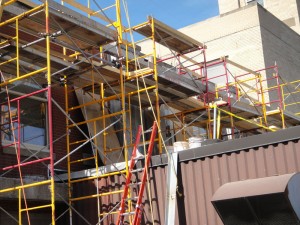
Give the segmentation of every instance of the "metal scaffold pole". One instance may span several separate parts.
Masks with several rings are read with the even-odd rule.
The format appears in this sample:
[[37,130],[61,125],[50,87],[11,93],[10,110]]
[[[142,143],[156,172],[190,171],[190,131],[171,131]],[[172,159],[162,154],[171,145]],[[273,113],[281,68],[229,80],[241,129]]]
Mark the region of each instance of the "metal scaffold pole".
[[[294,107],[298,102],[289,102],[293,95],[299,92],[300,81],[281,84],[277,65],[254,71],[223,57],[207,62],[206,45],[150,16],[146,22],[131,27],[126,0],[113,0],[99,4],[97,0],[87,0],[87,7],[80,1],[62,0],[62,4],[49,0],[43,0],[43,4],[37,5],[33,2],[9,0],[0,0],[0,43],[1,107],[1,136],[10,140],[1,146],[11,155],[15,154],[15,163],[11,165],[8,159],[0,169],[0,177],[4,177],[13,170],[18,170],[20,185],[0,189],[0,194],[15,192],[17,199],[19,225],[26,223],[31,224],[35,211],[46,210],[52,225],[56,225],[58,219],[66,217],[70,225],[82,223],[90,225],[111,224],[117,221],[118,225],[125,223],[140,225],[143,212],[149,212],[152,218],[144,223],[155,223],[155,201],[152,197],[155,174],[148,169],[152,154],[166,154],[169,159],[165,223],[174,225],[177,184],[177,153],[168,154],[174,142],[182,141],[187,142],[190,138],[227,140],[254,133],[272,132],[298,123],[298,119],[285,113],[287,107]],[[43,120],[38,126],[44,133],[43,145],[39,151],[24,142],[26,108],[31,100],[42,102],[38,109]],[[48,187],[46,201],[28,201],[31,188]],[[61,198],[61,202],[69,208],[56,217],[57,197]],[[55,189],[56,181],[62,182],[68,189],[65,198],[60,195],[59,188]],[[28,182],[22,178],[34,175],[43,176],[43,180]],[[46,170],[35,172],[27,168],[38,164]],[[54,139],[60,132],[65,140],[56,145]],[[90,209],[96,209],[97,215],[87,216]],[[277,93],[278,99],[269,97],[271,92]],[[67,173],[57,176],[55,170]],[[233,67],[239,68],[234,72],[229,71]],[[80,191],[88,187],[92,189],[87,191]],[[144,188],[148,189],[146,199]],[[58,108],[61,114],[55,114]],[[275,86],[267,86],[273,82]],[[3,212],[8,212],[0,206]]]
[[[7,25],[15,24],[15,37],[13,37],[15,49],[11,54],[15,54],[15,56],[1,63],[4,73],[1,72],[1,82],[0,86],[6,88],[7,102],[1,102],[1,108],[6,107],[9,121],[1,125],[1,129],[8,126],[9,132],[13,137],[13,143],[2,147],[7,148],[14,147],[16,151],[17,165],[10,165],[2,167],[0,171],[6,171],[1,175],[6,175],[17,167],[19,171],[20,185],[1,189],[0,193],[14,192],[18,192],[18,222],[22,225],[22,217],[23,213],[27,215],[27,223],[31,224],[32,217],[30,215],[32,211],[37,211],[43,209],[50,209],[51,220],[51,224],[55,225],[55,200],[54,177],[54,163],[52,117],[51,71],[50,37],[49,21],[48,0],[44,4],[37,6],[11,18],[7,19],[0,23],[0,27],[7,29]],[[46,100],[48,113],[47,118],[47,127],[48,141],[47,146],[49,150],[48,156],[44,157],[38,157],[36,153],[32,153],[26,146],[24,136],[24,112],[25,102],[34,99],[42,99],[37,96],[42,94],[46,95]],[[23,20],[27,17],[41,12],[45,12],[45,54],[46,62],[44,66],[36,69],[33,66],[30,72],[24,69],[22,65],[23,62],[20,54],[21,44],[22,32]],[[28,78],[32,79],[43,72],[46,76],[46,88],[43,88],[23,94],[18,97],[12,97],[11,91],[9,90],[8,85],[15,85],[23,82]],[[23,167],[30,167],[39,164],[45,165],[45,174],[50,171],[50,180],[36,181],[29,183],[25,183],[23,179],[24,175]],[[41,203],[32,205],[27,199],[27,190],[37,187],[45,186],[49,185],[49,204],[43,204]],[[5,78],[6,74],[7,64],[15,64],[15,77]],[[32,154],[25,160],[23,160],[25,150]],[[14,3],[14,1],[4,3],[4,9]],[[7,40],[7,47],[12,44]],[[33,41],[30,45],[33,45],[37,42]],[[13,116],[13,110],[17,113]],[[29,47],[29,44],[23,46]],[[48,163],[49,167],[45,164]]]

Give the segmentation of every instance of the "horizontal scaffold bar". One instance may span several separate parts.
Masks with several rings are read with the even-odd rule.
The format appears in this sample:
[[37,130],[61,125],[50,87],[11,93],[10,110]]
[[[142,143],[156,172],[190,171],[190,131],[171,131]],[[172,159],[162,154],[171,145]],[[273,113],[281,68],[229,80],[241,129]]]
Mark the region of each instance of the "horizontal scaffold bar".
[[98,117],[88,120],[73,124],[72,124],[66,127],[71,128],[77,126],[78,126],[89,123],[104,119],[112,117],[119,115],[123,113],[123,111],[118,111],[120,112],[113,113]]
[[120,212],[118,211],[114,211],[112,212],[102,213],[98,215],[101,216],[110,215],[117,214]]
[[147,54],[140,56],[134,58],[130,60],[127,61],[129,62],[133,62],[139,59],[143,59],[147,57],[153,56],[152,52],[151,54]]
[[47,204],[49,205],[43,205],[29,208],[21,209],[20,212],[29,211],[42,209],[47,208],[51,208],[52,206],[52,204]]
[[245,119],[245,118],[238,116],[235,114],[219,108],[217,109],[220,110],[220,111],[229,115],[236,118],[249,123],[252,124],[253,124],[259,127],[273,132],[276,131],[276,130],[265,126],[253,121]]
[[[119,146],[121,147],[111,148],[109,149],[104,151],[105,153],[109,153],[120,150],[120,149],[124,148],[123,146]],[[144,142],[140,142],[138,146],[140,146],[147,145],[151,142],[148,140]],[[133,144],[129,144],[125,147],[133,147],[135,145]],[[153,140],[155,141],[156,143],[159,139],[157,138]]]
[[77,201],[87,199],[99,197],[106,196],[110,195],[119,194],[123,192],[123,190],[119,190],[117,191],[107,192],[105,193],[97,194],[86,196],[74,198],[71,198],[70,201]]
[[0,87],[5,86],[14,82],[24,79],[28,78],[39,73],[46,71],[49,68],[45,67],[43,68],[42,68],[38,70],[28,73],[24,75],[22,75],[18,77],[10,79],[2,83],[0,83]]
[[73,164],[87,161],[95,159],[94,155],[93,157],[90,157],[77,160],[71,161],[70,164]]
[[8,24],[12,23],[19,19],[21,19],[28,16],[33,13],[38,11],[44,8],[45,4],[42,4],[32,9],[25,12],[14,17],[4,21],[5,22],[0,23],[0,27],[1,27]]
[[142,27],[149,25],[151,24],[147,21],[148,22],[144,22],[140,24],[134,26],[130,28],[125,29],[124,32],[129,32],[133,30],[135,30]]
[[68,109],[69,112],[74,110],[82,108],[88,106],[99,103],[104,102],[115,100],[119,98],[120,98],[121,94],[117,94],[119,95],[115,95],[108,97],[107,97],[100,99],[88,102],[77,106],[71,107]]
[[120,171],[105,173],[107,174],[102,174],[97,176],[93,176],[80,179],[72,180],[71,179],[70,183],[77,183],[86,181],[95,179],[109,177],[109,176],[118,175],[126,173],[126,170],[120,170]]
[[3,6],[7,6],[11,4],[12,4],[18,0],[8,0],[10,1],[6,1],[3,5]]
[[89,140],[87,139],[83,139],[85,140],[81,140],[69,143],[70,147],[72,145],[75,145],[83,143]]
[[8,60],[1,63],[0,62],[0,66],[2,66],[6,64],[14,61],[17,60],[17,57],[13,57],[15,58],[12,58]]
[[27,188],[29,188],[43,185],[50,184],[51,182],[51,180],[45,180],[47,181],[42,181],[29,184],[22,185],[13,187],[12,188],[8,188],[0,190],[0,193],[10,192],[12,191],[16,191],[20,189]]
[[47,158],[43,158],[31,161],[18,164],[10,166],[5,167],[0,170],[7,170],[17,168],[23,166],[31,165],[32,164],[41,162],[46,161],[51,159],[51,157],[45,157]]
[[133,95],[134,95],[138,93],[144,92],[148,90],[151,90],[156,89],[156,85],[152,85],[154,86],[151,86],[137,90],[138,91],[132,91],[128,94]]

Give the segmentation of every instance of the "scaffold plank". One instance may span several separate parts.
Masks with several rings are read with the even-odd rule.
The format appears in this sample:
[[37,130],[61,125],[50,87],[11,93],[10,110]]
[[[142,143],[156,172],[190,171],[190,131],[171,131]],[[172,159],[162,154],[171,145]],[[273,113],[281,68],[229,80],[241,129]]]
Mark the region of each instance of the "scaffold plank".
[[[155,33],[156,31],[155,38],[156,42],[165,46],[179,53],[185,53],[196,50],[200,48],[205,48],[204,44],[190,37],[175,29],[152,17],[148,17],[149,21],[154,21]],[[147,37],[152,35],[152,31],[150,26],[146,25],[142,26],[135,29],[135,31]]]

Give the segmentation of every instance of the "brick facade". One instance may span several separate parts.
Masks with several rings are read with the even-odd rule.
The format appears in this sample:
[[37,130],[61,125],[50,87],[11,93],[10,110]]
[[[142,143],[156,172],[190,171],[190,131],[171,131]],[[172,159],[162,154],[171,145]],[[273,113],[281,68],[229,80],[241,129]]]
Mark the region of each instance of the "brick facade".
[[[53,103],[53,139],[55,140],[59,138],[66,133],[66,118],[63,112],[57,107]],[[58,141],[54,143],[55,161],[59,160],[67,154],[67,150],[66,137],[63,137]],[[52,96],[59,105],[65,110],[65,100],[64,87],[55,87],[53,89]],[[70,142],[84,140],[85,138],[77,128],[73,128],[69,130]],[[71,155],[71,160],[75,160],[83,158],[82,152],[90,152],[91,147],[88,143],[84,148]],[[78,105],[77,98],[75,92],[69,92],[73,89],[69,88],[68,101],[70,107]],[[77,122],[84,121],[84,119],[80,109],[72,112],[70,115],[73,121]],[[86,167],[81,163],[72,165],[72,171],[78,171],[76,170],[86,169]],[[67,169],[67,159],[58,164],[55,168],[58,169]],[[80,126],[80,128],[87,134],[88,134],[86,125]],[[75,148],[81,144],[73,145],[72,146],[71,150]]]
[[[54,143],[53,148],[54,146],[55,161],[60,159],[67,154],[66,141],[66,137],[62,137],[66,132],[66,120],[65,116],[58,107],[52,104],[53,119],[53,140],[60,139]],[[22,175],[24,176],[47,177],[47,167],[41,163],[36,163],[31,165],[21,167]],[[17,159],[15,154],[8,154],[4,152],[11,151],[13,152],[16,150],[12,147],[4,151],[1,144],[0,149],[0,162],[1,168],[17,164]],[[61,108],[65,109],[65,101],[64,88],[56,86],[52,90],[52,96],[55,101],[61,106]],[[72,131],[70,134],[71,141],[80,140],[84,139],[83,135],[76,129],[72,129]],[[5,173],[4,177],[8,177],[19,178],[19,172],[17,167],[9,172]],[[69,102],[70,106],[78,104],[75,94],[69,94]],[[72,119],[76,121],[82,121],[83,119],[81,112],[77,112],[72,115]],[[67,161],[65,160],[56,166],[55,165],[55,169],[67,169]],[[72,155],[72,160],[78,159],[82,159],[82,153],[83,152],[79,151]],[[86,167],[81,163],[76,165],[71,169],[77,170],[86,169]],[[21,161],[25,160],[29,156],[21,156]],[[46,153],[37,156],[40,157],[46,157]],[[86,128],[83,127],[83,129],[86,133]],[[44,163],[48,164],[48,160]],[[90,146],[85,147],[90,149]]]

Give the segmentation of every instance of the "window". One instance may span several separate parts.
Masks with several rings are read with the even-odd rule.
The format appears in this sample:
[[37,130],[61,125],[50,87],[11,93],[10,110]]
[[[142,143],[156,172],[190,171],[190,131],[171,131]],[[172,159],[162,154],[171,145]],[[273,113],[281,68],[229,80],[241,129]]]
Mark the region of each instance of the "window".
[[[48,142],[47,137],[47,104],[46,100],[40,96],[30,96],[32,97],[25,98],[20,101],[20,140],[22,144],[21,147],[24,145],[32,150],[38,149],[42,146],[47,146]],[[2,91],[0,94],[1,104],[1,138],[3,146],[8,145],[14,141],[14,138],[18,139],[18,121],[17,102],[15,101],[11,102],[10,107],[10,113],[9,110],[9,106],[7,102],[7,93]],[[9,96],[11,100],[17,97],[23,95],[15,91],[10,91]]]

